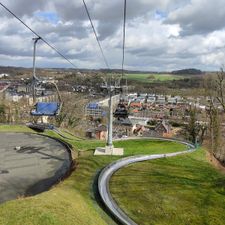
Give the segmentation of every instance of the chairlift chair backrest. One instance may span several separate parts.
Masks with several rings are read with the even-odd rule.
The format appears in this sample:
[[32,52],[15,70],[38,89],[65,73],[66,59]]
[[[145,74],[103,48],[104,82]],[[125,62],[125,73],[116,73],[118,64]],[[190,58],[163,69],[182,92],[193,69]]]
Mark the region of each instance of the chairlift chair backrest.
[[[34,109],[31,110],[31,115],[34,116],[55,116],[59,115],[62,105],[61,97],[57,86],[55,83],[51,82],[47,82],[47,83],[54,85],[55,88],[57,92],[58,100],[58,101],[45,102],[39,101],[34,105]],[[45,83],[46,85],[46,80]],[[40,83],[40,80],[39,81]]]

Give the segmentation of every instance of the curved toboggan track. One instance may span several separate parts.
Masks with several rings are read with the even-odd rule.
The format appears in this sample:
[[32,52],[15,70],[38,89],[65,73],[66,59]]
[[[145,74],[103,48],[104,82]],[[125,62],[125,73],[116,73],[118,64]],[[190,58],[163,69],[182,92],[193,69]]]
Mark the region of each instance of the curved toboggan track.
[[98,188],[101,198],[105,205],[108,209],[122,224],[129,225],[137,225],[134,221],[125,214],[122,209],[121,210],[112,197],[109,187],[109,182],[112,176],[115,172],[123,167],[133,163],[156,159],[175,156],[192,152],[196,150],[195,146],[193,144],[183,141],[176,140],[163,138],[150,138],[153,139],[171,141],[181,143],[189,147],[189,149],[188,150],[179,152],[163,154],[145,155],[133,156],[124,158],[116,161],[110,164],[103,169],[98,179]]

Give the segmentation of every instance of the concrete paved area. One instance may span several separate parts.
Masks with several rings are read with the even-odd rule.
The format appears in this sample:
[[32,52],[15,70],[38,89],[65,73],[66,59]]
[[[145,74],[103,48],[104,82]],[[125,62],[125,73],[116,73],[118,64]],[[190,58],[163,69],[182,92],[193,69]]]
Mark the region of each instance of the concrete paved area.
[[122,156],[124,153],[124,149],[122,148],[117,148],[106,146],[104,147],[97,147],[95,150],[94,155],[107,155]]
[[[46,190],[63,177],[69,169],[71,164],[70,154],[65,147],[59,142],[50,138],[34,134],[22,133],[0,133],[0,203],[23,196],[38,194],[39,193]],[[16,149],[17,146],[21,147]]]

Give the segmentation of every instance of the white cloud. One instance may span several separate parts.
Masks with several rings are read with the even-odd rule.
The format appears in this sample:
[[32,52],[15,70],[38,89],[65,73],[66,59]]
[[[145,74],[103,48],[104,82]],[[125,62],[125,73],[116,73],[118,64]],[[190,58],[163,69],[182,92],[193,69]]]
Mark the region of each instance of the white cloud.
[[[212,1],[202,0],[160,0],[156,1],[142,0],[129,0],[127,3],[126,62],[125,68],[137,70],[171,70],[179,68],[194,67],[202,69],[217,69],[224,61],[225,36],[224,23],[225,15],[224,0],[216,0]],[[42,36],[72,61],[80,68],[101,68],[105,67],[97,44],[81,1],[74,0],[70,1],[52,0],[47,1],[13,0],[10,1],[4,0],[1,2],[6,5],[13,11],[38,33]],[[122,33],[123,1],[119,0],[110,1],[98,0],[86,0],[91,15],[102,43],[103,49],[112,68],[120,68],[122,55]],[[0,65],[11,65],[30,66],[32,63],[32,49],[33,45],[32,40],[33,34],[26,28],[13,18],[2,8],[0,8]],[[69,67],[72,66],[62,59],[57,57],[56,53],[43,43],[39,42],[38,47],[38,65],[48,67]]]
[[225,15],[224,0],[216,0],[212,1],[206,0],[191,0],[189,3],[182,7],[170,12],[167,21],[166,19],[166,23],[173,24],[180,24],[183,30],[183,35],[204,34],[210,33],[211,32],[222,28],[225,27],[224,21],[225,19]]

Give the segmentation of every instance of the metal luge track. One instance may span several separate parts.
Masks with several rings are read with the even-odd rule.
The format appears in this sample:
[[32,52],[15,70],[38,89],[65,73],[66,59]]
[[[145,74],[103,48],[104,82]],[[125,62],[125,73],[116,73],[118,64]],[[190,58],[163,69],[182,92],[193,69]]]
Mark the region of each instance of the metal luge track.
[[171,157],[183,154],[190,153],[196,150],[195,146],[194,145],[184,141],[175,140],[163,138],[151,138],[154,139],[177,142],[184,144],[190,148],[186,151],[182,151],[173,153],[162,154],[146,155],[133,156],[124,158],[116,161],[110,164],[103,169],[98,179],[98,188],[101,198],[105,205],[108,209],[122,224],[129,225],[138,225],[132,219],[127,216],[123,210],[119,208],[119,207],[112,197],[109,187],[109,182],[112,176],[115,172],[123,167],[128,165],[134,163],[150,160],[158,159],[162,158]]

